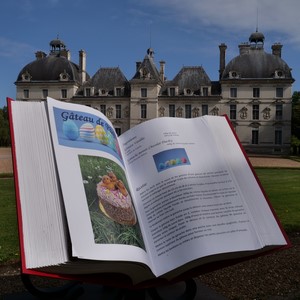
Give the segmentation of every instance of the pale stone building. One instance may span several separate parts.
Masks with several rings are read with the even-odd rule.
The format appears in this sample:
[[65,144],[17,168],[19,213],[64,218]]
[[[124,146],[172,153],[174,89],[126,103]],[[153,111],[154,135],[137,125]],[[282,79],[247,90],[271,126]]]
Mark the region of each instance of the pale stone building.
[[35,60],[27,65],[21,70],[15,83],[17,88],[17,100],[31,101],[44,99],[48,96],[64,101],[83,104],[93,107],[103,112],[113,123],[119,135],[135,125],[150,119],[164,116],[184,118],[191,118],[208,114],[213,115],[228,115],[239,138],[246,150],[251,153],[278,154],[286,154],[290,151],[291,111],[292,85],[294,81],[292,77],[291,70],[281,57],[282,44],[273,44],[271,54],[264,51],[264,37],[262,33],[256,32],[250,35],[249,42],[239,45],[240,54],[226,65],[226,45],[221,43],[219,47],[220,55],[219,59],[220,65],[218,81],[211,81],[202,66],[183,67],[172,80],[167,80],[165,76],[165,62],[160,60],[158,68],[155,62],[153,49],[148,49],[144,59],[136,63],[136,72],[129,81],[118,67],[100,68],[91,78],[86,71],[86,54],[83,50],[79,51],[79,65],[73,63],[70,59],[70,53],[62,41],[57,39],[50,42],[50,53],[37,52]]

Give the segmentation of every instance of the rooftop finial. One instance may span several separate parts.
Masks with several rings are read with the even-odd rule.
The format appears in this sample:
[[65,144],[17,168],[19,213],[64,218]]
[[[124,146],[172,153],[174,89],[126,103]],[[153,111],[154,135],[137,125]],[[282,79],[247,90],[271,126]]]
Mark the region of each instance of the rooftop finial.
[[258,8],[257,6],[257,10],[256,23],[256,32],[258,32]]
[[152,44],[152,21],[150,21],[149,24],[150,25],[149,32],[149,45],[150,43],[149,48],[151,48]]

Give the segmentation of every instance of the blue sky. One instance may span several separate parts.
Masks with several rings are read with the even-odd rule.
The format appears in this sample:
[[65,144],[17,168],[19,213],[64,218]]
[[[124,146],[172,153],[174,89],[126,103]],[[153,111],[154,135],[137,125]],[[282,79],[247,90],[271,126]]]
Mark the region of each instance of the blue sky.
[[16,90],[14,83],[20,70],[27,64],[35,59],[35,52],[41,50],[48,54],[50,49],[49,42],[58,36],[64,42],[71,53],[71,60],[78,64],[78,51],[84,49],[87,54],[87,71],[91,77],[101,67],[114,67],[119,66],[129,81],[134,75],[136,61],[142,61],[150,45],[155,50],[155,59],[158,68],[160,59],[166,62],[166,75],[168,79],[173,79],[183,66],[203,66],[211,80],[218,80],[219,58],[219,44],[227,43],[226,64],[238,54],[238,45],[243,42],[247,42],[251,33],[255,31],[258,23],[258,30],[265,35],[265,52],[271,52],[271,45],[278,42],[283,44],[282,57],[292,69],[294,80],[293,90],[300,91],[300,0],[294,0],[154,0],[112,0],[108,1],[86,0],[5,0],[0,3],[1,16],[0,23],[0,107],[6,106],[6,96],[15,98]]

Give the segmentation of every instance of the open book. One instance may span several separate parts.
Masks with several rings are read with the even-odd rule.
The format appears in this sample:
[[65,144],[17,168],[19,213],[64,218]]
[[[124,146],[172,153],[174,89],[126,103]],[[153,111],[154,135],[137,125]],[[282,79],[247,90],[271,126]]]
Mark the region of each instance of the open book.
[[[131,284],[135,285],[158,280],[170,280],[198,273],[272,250],[289,246],[288,238],[282,229],[227,118],[223,116],[205,116],[191,119],[173,118],[158,118],[139,124],[118,137],[111,123],[101,112],[86,106],[62,102],[49,98],[44,102],[25,102],[8,100],[11,132],[22,261],[22,272],[66,278],[114,279],[114,285]],[[118,283],[116,273],[122,278]]]

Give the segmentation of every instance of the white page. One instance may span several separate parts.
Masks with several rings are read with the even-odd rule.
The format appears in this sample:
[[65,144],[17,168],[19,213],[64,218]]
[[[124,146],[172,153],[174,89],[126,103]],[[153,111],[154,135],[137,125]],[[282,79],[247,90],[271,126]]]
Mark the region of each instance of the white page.
[[[249,210],[244,200],[231,169],[227,164],[228,160],[220,154],[219,144],[215,144],[215,138],[210,131],[209,119],[212,123],[216,120],[220,123],[218,129],[229,126],[224,117],[207,116],[202,118],[190,119],[161,118],[152,120],[135,127],[122,135],[120,139],[130,180],[135,196],[135,203],[140,218],[144,220],[142,230],[148,241],[147,245],[155,270],[156,275],[161,275],[183,264],[203,256],[225,253],[258,249],[262,247],[261,239],[257,236]],[[231,139],[227,139],[228,135],[233,135],[227,130],[223,130],[219,133],[223,137],[221,146],[227,143],[226,152],[235,145]]]
[[[110,122],[103,114],[86,106],[60,102],[53,99],[47,98],[50,122],[56,158],[67,216],[73,251],[73,255],[81,258],[101,260],[130,261],[148,263],[143,240],[139,240],[139,246],[127,241],[121,242],[114,242],[118,237],[128,235],[128,232],[134,232],[137,236],[140,232],[138,219],[133,226],[120,224],[106,215],[101,209],[97,195],[97,187],[103,176],[113,169],[118,171],[123,177],[123,181],[127,181],[124,174],[124,166],[116,140],[116,135]],[[102,222],[108,222],[109,229],[113,227],[111,236],[106,236],[106,230],[99,230],[97,226]],[[106,132],[105,138],[100,133],[96,136],[94,131],[97,125],[101,125]],[[136,211],[133,205],[133,213]]]
[[37,102],[27,102],[11,101],[11,112],[13,120],[14,138],[15,143],[12,147],[16,154],[17,172],[19,187],[21,213],[22,217],[22,227],[23,231],[21,233],[24,244],[25,263],[27,268],[34,268],[63,263],[68,260],[66,225],[64,221],[63,206],[59,192],[59,185],[56,172],[47,117],[46,112],[45,103]]
[[[230,128],[225,126],[219,118],[215,120],[208,119],[207,121],[212,133],[215,137],[215,139],[224,154],[224,157],[233,170],[235,175],[236,184],[243,192],[245,203],[255,219],[253,222],[261,239],[263,244],[268,245],[284,245],[286,242],[270,208],[261,189],[254,188],[257,183],[256,178],[252,175],[252,171],[248,164],[248,163],[243,154],[239,149],[238,143],[234,135],[230,134]],[[237,145],[237,147],[232,147],[232,145]]]

